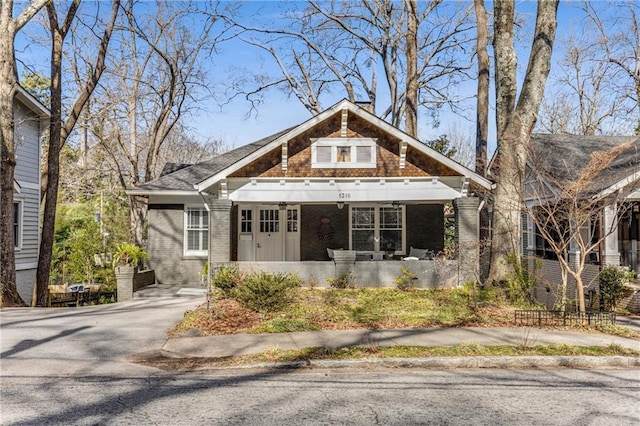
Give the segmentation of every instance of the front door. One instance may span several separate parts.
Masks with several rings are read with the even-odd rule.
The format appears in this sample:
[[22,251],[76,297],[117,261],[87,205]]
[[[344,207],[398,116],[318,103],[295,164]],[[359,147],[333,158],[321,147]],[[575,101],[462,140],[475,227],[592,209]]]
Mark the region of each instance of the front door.
[[284,260],[284,249],[285,241],[283,235],[281,223],[281,212],[277,207],[258,207],[256,241],[256,261],[280,261]]

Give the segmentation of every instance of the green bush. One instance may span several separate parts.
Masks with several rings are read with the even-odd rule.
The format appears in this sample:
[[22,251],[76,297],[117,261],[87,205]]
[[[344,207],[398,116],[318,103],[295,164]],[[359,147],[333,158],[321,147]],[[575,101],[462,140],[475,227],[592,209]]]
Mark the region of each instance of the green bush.
[[535,287],[536,279],[536,273],[542,266],[539,261],[534,262],[533,270],[529,269],[526,258],[520,258],[516,253],[511,253],[507,255],[507,263],[510,267],[511,271],[507,276],[507,280],[504,287],[511,303],[518,304],[529,304],[534,303],[534,300],[532,291]]
[[[237,264],[232,263],[230,264],[222,265],[215,268],[211,278],[211,285],[216,288],[222,291],[225,295],[230,296],[233,291],[242,281],[242,277]],[[208,263],[207,265],[207,274],[208,272]]]
[[350,271],[343,274],[339,277],[331,277],[327,278],[327,281],[332,288],[345,289],[355,288],[355,284],[354,282],[355,278],[352,272]]
[[625,293],[625,288],[627,283],[634,278],[634,273],[626,267],[616,266],[606,266],[598,273],[598,280],[600,291],[600,297],[603,298],[606,308],[611,309],[615,309],[618,301]]
[[239,285],[232,292],[233,298],[246,308],[258,312],[274,312],[284,308],[293,302],[294,296],[293,290],[302,286],[302,281],[296,274],[287,274],[279,273],[275,274],[264,272],[255,272],[245,277]]
[[402,275],[395,278],[394,283],[398,290],[404,291],[408,291],[417,288],[417,275],[413,273],[406,268],[402,266]]

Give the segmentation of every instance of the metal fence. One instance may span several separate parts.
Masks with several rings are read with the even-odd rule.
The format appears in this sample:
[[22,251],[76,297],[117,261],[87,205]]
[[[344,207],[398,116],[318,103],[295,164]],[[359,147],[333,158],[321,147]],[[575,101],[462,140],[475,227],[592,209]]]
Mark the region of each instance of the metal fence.
[[548,310],[515,310],[515,324],[525,326],[535,326],[539,327],[548,326],[566,326],[587,324],[592,325],[609,324],[614,325],[616,318],[616,312],[589,311],[583,312],[575,312]]

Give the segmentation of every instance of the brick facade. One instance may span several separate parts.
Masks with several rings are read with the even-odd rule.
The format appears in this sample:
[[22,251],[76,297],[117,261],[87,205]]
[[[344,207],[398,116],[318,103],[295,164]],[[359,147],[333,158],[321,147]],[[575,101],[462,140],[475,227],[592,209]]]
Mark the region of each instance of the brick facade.
[[156,205],[150,204],[148,212],[148,240],[147,249],[150,267],[155,270],[157,284],[199,285],[199,275],[206,261],[206,257],[187,257],[183,256],[184,234],[184,204]]
[[349,209],[347,204],[342,209],[338,209],[335,203],[328,205],[301,205],[301,218],[300,227],[301,233],[300,250],[301,260],[329,260],[326,248],[340,248],[349,249]]
[[434,204],[436,205],[408,205],[405,207],[406,211],[406,245],[407,255],[411,247],[432,250],[436,253],[441,252],[444,248],[444,212],[443,205]]

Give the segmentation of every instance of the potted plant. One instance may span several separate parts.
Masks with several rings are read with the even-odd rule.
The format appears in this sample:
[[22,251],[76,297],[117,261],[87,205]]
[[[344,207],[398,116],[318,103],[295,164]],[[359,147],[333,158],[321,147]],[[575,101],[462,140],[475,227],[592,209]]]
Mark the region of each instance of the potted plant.
[[384,246],[385,252],[387,259],[393,259],[393,257],[395,253],[395,246],[394,242],[390,241],[387,241]]
[[113,256],[113,264],[114,268],[123,267],[130,267],[136,269],[141,269],[142,265],[147,259],[147,254],[142,248],[134,244],[128,243],[121,243],[116,248],[116,250]]
[[118,302],[129,300],[133,298],[133,293],[139,285],[136,281],[136,276],[138,272],[147,258],[146,252],[140,247],[130,243],[121,243],[116,248],[113,258],[113,268],[114,266],[117,285],[117,296]]

